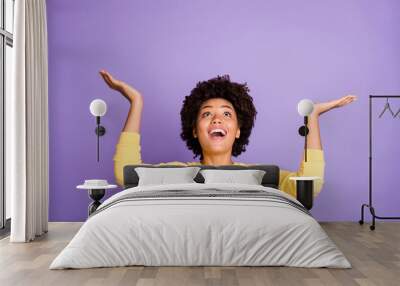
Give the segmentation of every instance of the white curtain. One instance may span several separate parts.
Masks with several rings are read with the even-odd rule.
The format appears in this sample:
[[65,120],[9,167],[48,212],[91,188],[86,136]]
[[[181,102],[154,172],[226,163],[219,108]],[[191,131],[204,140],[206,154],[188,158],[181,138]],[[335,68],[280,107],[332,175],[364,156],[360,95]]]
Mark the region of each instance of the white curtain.
[[13,92],[10,97],[6,98],[9,107],[6,111],[6,170],[6,186],[10,188],[11,194],[11,229],[10,242],[28,242],[48,231],[48,66],[46,5],[45,0],[16,0],[14,10],[14,53]]

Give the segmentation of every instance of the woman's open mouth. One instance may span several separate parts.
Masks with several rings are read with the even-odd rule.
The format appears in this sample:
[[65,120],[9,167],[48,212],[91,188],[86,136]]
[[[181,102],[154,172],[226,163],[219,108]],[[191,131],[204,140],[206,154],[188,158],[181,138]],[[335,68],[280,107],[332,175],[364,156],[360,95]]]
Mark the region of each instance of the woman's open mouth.
[[209,132],[209,137],[213,140],[219,141],[223,140],[226,136],[227,132],[223,129],[217,128],[213,129]]

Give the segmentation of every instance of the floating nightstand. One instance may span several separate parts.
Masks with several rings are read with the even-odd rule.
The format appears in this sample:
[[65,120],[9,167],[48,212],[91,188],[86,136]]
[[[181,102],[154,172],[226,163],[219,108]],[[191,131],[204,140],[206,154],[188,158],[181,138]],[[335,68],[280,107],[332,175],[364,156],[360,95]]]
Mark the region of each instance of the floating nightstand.
[[300,202],[309,210],[312,208],[313,204],[313,184],[314,180],[318,179],[322,179],[320,177],[312,176],[308,177],[291,177],[288,179],[297,181],[296,182],[296,199]]
[[84,189],[88,190],[89,197],[94,201],[89,205],[88,210],[88,216],[90,216],[101,204],[100,200],[104,197],[106,189],[110,189],[117,188],[117,185],[112,185],[108,184],[107,180],[102,180],[95,179],[91,180],[85,180],[85,182],[83,185],[79,185],[75,188],[80,189]]

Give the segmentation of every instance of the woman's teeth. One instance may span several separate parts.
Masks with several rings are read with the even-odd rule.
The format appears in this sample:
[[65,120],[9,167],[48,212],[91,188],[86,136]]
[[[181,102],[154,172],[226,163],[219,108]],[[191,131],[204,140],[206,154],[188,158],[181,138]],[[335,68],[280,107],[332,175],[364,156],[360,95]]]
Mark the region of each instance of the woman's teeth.
[[213,130],[210,132],[210,135],[212,135],[216,134],[220,136],[224,136],[226,135],[226,131],[222,130],[224,129],[219,129],[217,128]]

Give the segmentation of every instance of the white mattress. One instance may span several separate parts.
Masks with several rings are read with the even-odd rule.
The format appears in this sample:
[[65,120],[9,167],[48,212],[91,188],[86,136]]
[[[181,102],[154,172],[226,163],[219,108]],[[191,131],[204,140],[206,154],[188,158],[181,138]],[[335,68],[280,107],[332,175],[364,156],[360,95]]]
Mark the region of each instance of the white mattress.
[[186,190],[202,192],[212,189],[219,191],[259,190],[268,192],[298,204],[296,200],[281,191],[263,186],[230,184],[193,184],[141,186],[125,190],[109,198],[99,207],[98,211],[85,222],[71,241],[52,262],[49,269],[106,267],[136,265],[157,266],[276,266],[313,267],[352,268],[348,261],[313,217],[291,205],[272,199],[237,197],[186,197],[128,199],[130,196],[147,191]]

